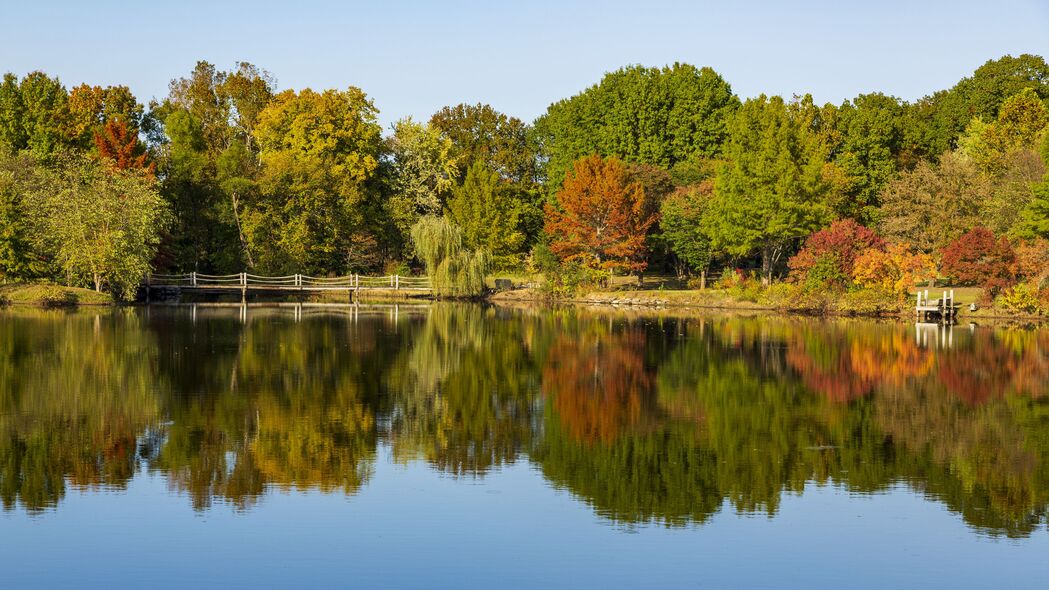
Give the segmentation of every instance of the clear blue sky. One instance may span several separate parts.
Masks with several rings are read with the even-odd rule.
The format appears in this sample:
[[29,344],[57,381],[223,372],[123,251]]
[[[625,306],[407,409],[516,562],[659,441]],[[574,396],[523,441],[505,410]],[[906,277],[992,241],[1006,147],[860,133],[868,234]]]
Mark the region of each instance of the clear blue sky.
[[0,16],[0,70],[24,74],[37,68],[60,77],[68,87],[84,81],[94,84],[127,84],[143,102],[165,95],[169,79],[187,74],[199,58],[228,69],[237,61],[249,61],[273,73],[281,89],[359,86],[375,99],[385,125],[407,114],[423,119],[445,104],[483,102],[529,121],[543,112],[549,103],[576,93],[599,80],[603,73],[627,64],[662,65],[676,61],[712,66],[728,80],[739,95],[812,93],[818,102],[835,102],[877,89],[910,100],[951,85],[987,60],[1006,54],[1034,53],[1049,57],[1049,0],[816,1],[692,2],[657,0],[585,2],[568,0],[517,2],[451,0],[439,1],[376,0],[368,3],[332,0],[121,2],[111,1],[3,0]]

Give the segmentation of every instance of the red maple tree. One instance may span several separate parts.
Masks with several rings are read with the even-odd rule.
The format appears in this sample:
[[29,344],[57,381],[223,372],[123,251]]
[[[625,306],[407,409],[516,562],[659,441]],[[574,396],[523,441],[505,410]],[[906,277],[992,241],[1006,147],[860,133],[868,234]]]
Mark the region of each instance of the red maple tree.
[[645,235],[658,217],[647,204],[645,192],[640,183],[629,181],[627,169],[623,162],[615,158],[604,159],[595,154],[576,161],[557,195],[557,206],[547,205],[545,230],[550,239],[550,248],[559,259],[566,262],[578,261],[592,268],[615,269],[638,272],[647,268]]
[[155,169],[155,163],[147,163],[147,154],[140,148],[137,135],[121,119],[107,121],[102,128],[94,132],[94,140],[100,156],[105,160],[109,160],[114,167],[121,170],[129,170],[140,169],[153,176]]

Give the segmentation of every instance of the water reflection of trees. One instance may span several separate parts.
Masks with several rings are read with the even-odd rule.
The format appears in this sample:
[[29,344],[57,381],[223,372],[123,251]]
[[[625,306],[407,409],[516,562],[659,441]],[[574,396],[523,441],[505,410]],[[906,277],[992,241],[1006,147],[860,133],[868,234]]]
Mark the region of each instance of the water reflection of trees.
[[390,435],[395,458],[403,462],[422,457],[437,469],[458,475],[482,475],[493,467],[512,462],[531,440],[536,381],[533,347],[538,331],[534,319],[498,317],[495,309],[436,305],[389,372]]
[[[603,338],[599,349],[581,337],[574,349],[547,363],[543,385],[549,396],[623,401],[618,413],[600,405],[552,402],[547,408],[545,433],[532,455],[552,481],[579,494],[603,514],[622,521],[701,522],[727,501],[738,511],[776,513],[783,493],[802,492],[810,482],[831,483],[866,494],[905,484],[959,512],[971,524],[991,534],[1024,535],[1045,521],[1049,500],[1049,400],[1045,399],[1046,332],[977,330],[949,350],[921,350],[904,327],[895,324],[819,323],[796,321],[719,320],[689,322],[682,338],[659,365],[654,387],[656,406],[640,401],[653,395],[646,379],[623,379],[624,392],[605,393],[593,382],[560,374],[568,362],[588,368],[626,357],[637,358],[637,339],[647,333],[640,322]],[[579,424],[615,424],[597,436]],[[977,397],[971,384],[990,379],[997,381],[986,384]],[[636,417],[638,407],[647,408],[644,419]],[[628,421],[605,418],[627,415]]]
[[273,488],[353,494],[372,477],[378,446],[386,440],[396,461],[421,460],[446,473],[479,477],[526,454],[552,484],[570,491],[606,517],[622,522],[701,523],[726,506],[736,511],[775,514],[785,493],[801,493],[812,483],[840,485],[856,493],[877,493],[903,484],[959,513],[968,523],[990,534],[1025,535],[1046,521],[1049,491],[1049,330],[956,330],[950,347],[922,347],[909,326],[891,323],[723,318],[629,318],[571,309],[523,312],[443,304],[395,322],[391,317],[251,317],[243,324],[236,313],[188,319],[185,314],[8,312],[0,323],[0,493],[5,508],[43,509],[60,501],[67,487],[124,486],[141,468],[157,472],[201,510],[218,501],[245,508]]
[[64,497],[68,485],[76,489],[103,487],[124,488],[136,470],[137,437],[158,422],[157,392],[165,386],[153,377],[157,359],[156,343],[135,315],[126,313],[72,314],[32,310],[6,312],[0,324],[0,500],[7,511],[18,503],[31,512],[53,506]]

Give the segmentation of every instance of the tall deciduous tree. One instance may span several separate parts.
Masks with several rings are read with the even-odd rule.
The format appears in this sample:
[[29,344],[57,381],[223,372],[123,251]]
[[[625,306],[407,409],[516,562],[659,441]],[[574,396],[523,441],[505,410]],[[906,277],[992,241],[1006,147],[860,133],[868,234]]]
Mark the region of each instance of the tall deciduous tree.
[[881,94],[858,95],[852,102],[847,102],[838,110],[835,125],[841,133],[841,144],[835,149],[834,162],[841,168],[847,179],[847,185],[842,201],[833,205],[838,216],[854,219],[861,223],[870,223],[876,215],[881,189],[895,176],[899,159],[908,157],[903,151],[903,132],[902,125],[903,107],[898,99]]
[[501,268],[510,268],[519,263],[525,239],[521,226],[521,215],[522,203],[514,194],[515,186],[501,180],[498,173],[489,169],[485,162],[477,160],[468,170],[463,184],[453,189],[453,196],[448,202],[448,217],[462,229],[464,243],[469,248],[486,250],[492,254],[494,266]]
[[593,155],[576,161],[556,197],[556,204],[547,205],[546,232],[550,241],[550,248],[563,262],[577,261],[592,268],[617,269],[628,271],[642,271],[647,267],[645,239],[647,232],[657,219],[657,214],[647,212],[647,203],[643,187],[638,182],[629,182],[627,168],[621,160]]
[[938,164],[922,162],[912,171],[904,173],[887,185],[882,194],[880,233],[890,241],[912,244],[922,252],[929,253],[942,248],[977,223],[980,201],[988,193],[988,181],[970,161],[952,153],[943,155]]
[[703,225],[703,218],[714,187],[709,181],[701,185],[679,189],[662,201],[660,208],[661,215],[659,225],[662,233],[661,237],[676,257],[691,271],[699,271],[704,277],[713,257],[713,250]]
[[262,197],[245,216],[247,238],[262,268],[272,271],[298,269],[308,273],[345,272],[352,242],[361,229],[365,214],[373,205],[382,131],[376,121],[377,112],[371,100],[358,88],[351,87],[344,91],[329,90],[319,93],[306,89],[298,93],[289,90],[277,95],[259,116],[253,133],[260,148],[262,170],[260,182]]
[[98,292],[107,287],[118,297],[129,299],[134,296],[138,285],[149,270],[166,218],[165,203],[156,190],[152,178],[141,172],[115,170],[80,155],[58,160],[54,169],[41,170],[32,199],[32,213],[40,249],[50,253],[59,267],[74,281],[89,283]]
[[628,67],[606,74],[600,83],[575,96],[555,103],[535,123],[538,141],[545,160],[548,189],[555,192],[575,159],[592,154],[618,157],[626,161],[659,165],[669,169],[697,158],[716,156],[727,136],[726,119],[740,104],[726,81],[711,68],[699,68],[686,64],[675,64],[665,68]]
[[531,184],[535,182],[537,161],[534,148],[529,136],[529,126],[520,120],[500,112],[487,104],[461,104],[442,108],[430,118],[429,125],[452,142],[452,157],[458,162],[459,178],[465,178],[468,169],[477,161],[483,162],[503,179],[515,183]]
[[813,128],[814,118],[805,103],[789,106],[779,97],[761,97],[747,101],[729,123],[730,138],[725,149],[726,163],[720,167],[706,218],[713,246],[739,258],[756,253],[761,257],[763,280],[770,280],[780,261],[793,242],[825,224],[830,216],[830,209],[826,204],[835,189],[833,166],[827,163],[828,151],[825,142]]
[[459,169],[456,160],[452,154],[454,144],[434,127],[421,124],[407,118],[394,123],[392,136],[388,139],[386,148],[391,160],[387,169],[387,187],[389,194],[386,205],[390,216],[406,244],[410,244],[410,229],[422,216],[439,214],[442,210],[448,195],[455,184]]

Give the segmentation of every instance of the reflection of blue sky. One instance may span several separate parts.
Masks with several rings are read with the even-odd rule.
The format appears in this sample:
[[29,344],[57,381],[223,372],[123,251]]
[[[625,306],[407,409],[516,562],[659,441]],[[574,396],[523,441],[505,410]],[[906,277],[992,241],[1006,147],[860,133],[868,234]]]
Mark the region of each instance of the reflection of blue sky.
[[68,493],[60,508],[31,518],[19,510],[0,513],[0,560],[5,588],[198,588],[205,587],[516,588],[805,587],[878,588],[903,587],[1028,588],[1049,578],[1049,536],[1043,528],[1022,541],[981,537],[941,505],[900,486],[878,495],[855,495],[831,486],[809,485],[802,496],[784,494],[777,516],[738,516],[730,506],[702,526],[674,529],[652,526],[626,528],[609,523],[566,492],[553,490],[525,460],[480,479],[458,479],[437,473],[423,463],[393,464],[388,447],[380,447],[374,476],[356,496],[311,492],[269,493],[246,513],[219,505],[205,512],[194,512],[189,499],[170,492],[163,476],[140,474],[130,482],[127,492]]

